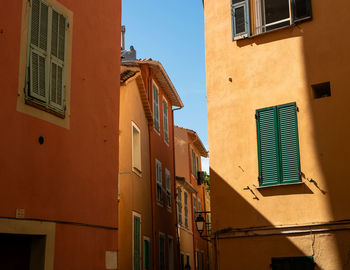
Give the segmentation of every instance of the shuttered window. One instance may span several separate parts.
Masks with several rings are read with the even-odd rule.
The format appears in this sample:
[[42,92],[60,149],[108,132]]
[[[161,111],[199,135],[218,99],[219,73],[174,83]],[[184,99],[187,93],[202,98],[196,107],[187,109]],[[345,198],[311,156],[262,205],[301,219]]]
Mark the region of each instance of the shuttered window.
[[184,224],[185,222],[185,227],[188,228],[188,194],[185,190],[184,193],[184,210],[185,220]]
[[159,233],[159,269],[161,270],[165,270],[166,265],[165,262],[165,235],[163,233]]
[[133,233],[133,255],[134,259],[133,268],[135,270],[140,270],[141,268],[141,263],[140,265],[141,259],[141,218],[138,216],[134,215],[133,218],[133,224],[134,228]]
[[196,215],[197,209],[196,198],[194,194],[193,196],[193,216],[194,222],[196,219]]
[[150,241],[146,239],[144,239],[144,270],[150,270],[151,268],[151,252]]
[[159,114],[159,90],[155,83],[153,83],[153,108],[154,122],[154,126],[157,131],[160,132]]
[[162,177],[162,166],[161,162],[156,159],[155,161],[156,167],[156,197],[158,202],[162,204],[163,202],[163,194]]
[[178,187],[177,189],[178,201],[177,199],[178,209],[178,221],[179,225],[182,225],[182,192],[180,187]]
[[169,142],[168,121],[168,104],[166,100],[164,98],[163,100],[163,121],[164,135],[164,139],[167,143]]
[[233,38],[234,40],[239,39],[250,36],[250,28],[249,7],[249,0],[232,0],[231,5],[232,26]]
[[47,109],[57,112],[64,115],[65,77],[65,47],[66,39],[67,21],[66,17],[59,13],[51,6],[40,0],[31,0],[30,25],[30,40],[28,43],[29,60],[27,64],[28,73],[26,87],[26,99],[36,103]]
[[171,186],[170,173],[168,169],[165,169],[165,173],[166,187],[167,206],[169,210],[170,209],[171,211]]
[[259,167],[259,178],[260,186],[276,185],[281,184],[293,183],[301,181],[299,149],[297,115],[297,110],[296,103],[291,103],[287,104],[256,110],[257,131],[258,145]]

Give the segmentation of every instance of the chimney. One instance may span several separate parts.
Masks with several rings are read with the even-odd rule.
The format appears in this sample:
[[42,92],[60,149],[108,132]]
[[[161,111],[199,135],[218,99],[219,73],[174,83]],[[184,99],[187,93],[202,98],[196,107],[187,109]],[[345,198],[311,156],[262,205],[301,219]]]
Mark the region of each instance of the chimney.
[[121,50],[125,50],[125,27],[123,24],[121,27],[121,36],[122,34],[121,39],[122,43]]

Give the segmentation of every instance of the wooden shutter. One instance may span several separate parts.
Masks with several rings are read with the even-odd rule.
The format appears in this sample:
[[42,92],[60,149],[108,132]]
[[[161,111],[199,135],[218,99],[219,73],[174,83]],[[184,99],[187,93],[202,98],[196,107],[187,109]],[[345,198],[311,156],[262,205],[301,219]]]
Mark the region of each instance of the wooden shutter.
[[157,86],[154,83],[153,86],[153,105],[154,121],[154,125],[156,130],[158,131],[160,130],[159,119],[159,94]]
[[256,115],[258,147],[259,165],[259,181],[261,186],[277,184],[279,183],[279,167],[278,140],[278,130],[276,118],[276,111],[275,107],[265,108],[266,109],[257,110]]
[[66,23],[66,19],[63,15],[58,13],[55,9],[52,10],[51,29],[51,64],[50,87],[50,105],[62,111],[64,107],[64,94],[65,84],[64,71],[65,49]]
[[292,13],[293,23],[300,23],[304,21],[312,19],[312,11],[311,0],[291,0]]
[[165,141],[169,142],[168,133],[168,110],[167,103],[164,99],[163,101],[163,121],[164,131],[164,135]]
[[249,6],[249,0],[242,1],[236,0],[232,0],[231,5],[232,26],[233,40],[242,39],[240,38],[248,37],[250,34],[250,27]]
[[48,29],[48,6],[39,0],[32,0],[31,15],[30,38],[30,51],[29,49],[30,54],[29,67],[30,71],[29,78],[30,82],[29,91],[29,95],[46,103],[47,98],[46,89],[48,85],[47,82],[47,57]]
[[140,270],[140,218],[136,216],[134,216],[134,270]]
[[277,111],[279,131],[279,144],[280,152],[281,174],[281,183],[285,183],[298,182],[301,180],[300,175],[300,169],[299,146],[298,136],[297,113],[296,103],[292,103],[290,104],[277,106]]

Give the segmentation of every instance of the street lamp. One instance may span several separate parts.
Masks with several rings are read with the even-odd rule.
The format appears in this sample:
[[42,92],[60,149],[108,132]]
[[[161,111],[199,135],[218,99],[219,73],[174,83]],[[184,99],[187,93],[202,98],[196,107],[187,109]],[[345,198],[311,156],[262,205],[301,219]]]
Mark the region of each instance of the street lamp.
[[201,236],[204,230],[205,225],[205,221],[204,217],[200,214],[199,214],[196,219],[195,221],[197,229],[200,234]]

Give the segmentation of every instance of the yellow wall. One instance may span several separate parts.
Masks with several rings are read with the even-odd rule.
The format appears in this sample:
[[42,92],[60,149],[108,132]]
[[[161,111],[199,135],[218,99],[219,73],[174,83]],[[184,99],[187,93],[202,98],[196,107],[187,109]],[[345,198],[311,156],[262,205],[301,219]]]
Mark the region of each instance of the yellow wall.
[[[214,232],[227,228],[243,228],[261,226],[278,226],[320,223],[350,218],[349,212],[350,198],[347,191],[349,172],[347,167],[350,161],[350,145],[348,141],[350,134],[347,117],[350,77],[349,55],[350,36],[345,34],[344,30],[350,21],[350,17],[346,14],[350,3],[344,2],[330,5],[326,0],[312,1],[313,15],[312,21],[236,42],[232,41],[230,1],[208,0],[204,2],[208,112],[211,188],[212,227]],[[298,119],[301,170],[304,176],[302,185],[270,188],[258,191],[258,162],[255,113],[256,109],[288,103],[295,102],[299,108]],[[317,234],[316,241],[329,237],[334,240],[324,240],[324,248],[330,248],[325,256],[321,248],[314,255],[317,264],[329,266],[321,269],[338,269],[337,260],[345,264],[343,245],[337,236]],[[288,256],[305,255],[312,256],[310,241],[305,241],[301,238],[290,239],[285,236],[279,243],[265,251],[266,264],[274,256],[278,256],[280,246],[289,246]],[[240,254],[253,252],[248,248],[256,238],[245,238],[238,241],[232,240],[219,240],[220,253],[225,249],[225,245],[232,245],[229,250],[240,247]],[[320,99],[313,99],[311,85],[330,80],[332,96]],[[218,261],[220,269],[226,269],[229,256],[220,256]],[[255,263],[248,260],[244,264],[236,263],[244,269],[253,269]],[[243,188],[251,187],[255,195]],[[307,180],[314,179],[317,185]]]
[[[143,256],[143,236],[152,237],[151,195],[149,157],[149,141],[148,124],[145,115],[138,88],[135,79],[130,79],[127,84],[121,86],[120,99],[120,120],[119,139],[120,147],[119,156],[120,160],[119,167],[120,194],[119,211],[119,241],[118,245],[119,269],[132,269],[132,264],[133,260],[132,253],[132,210],[141,215],[141,259]],[[133,171],[132,166],[132,120],[140,130],[141,136],[141,163],[142,173],[140,175]],[[141,260],[142,265],[144,260]]]

